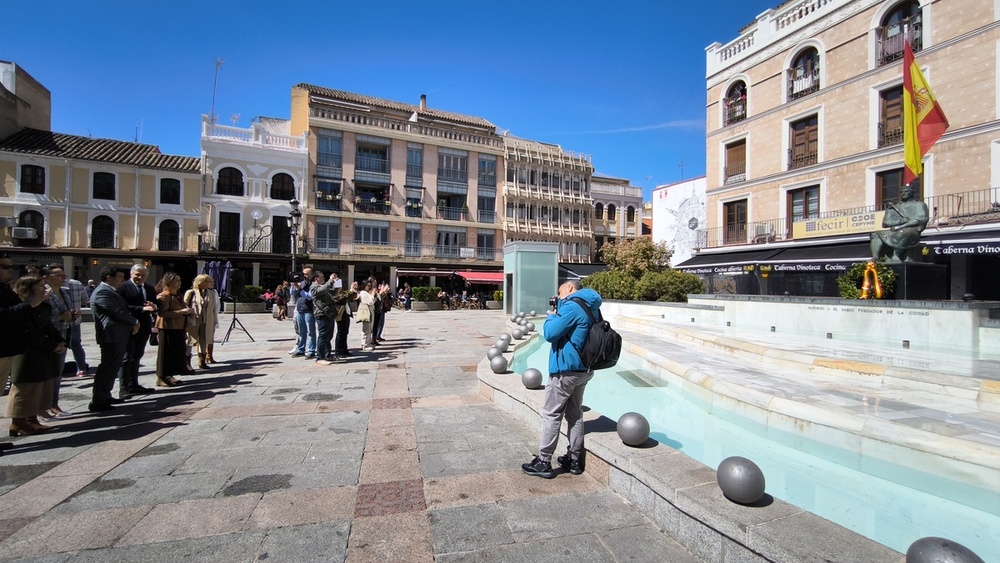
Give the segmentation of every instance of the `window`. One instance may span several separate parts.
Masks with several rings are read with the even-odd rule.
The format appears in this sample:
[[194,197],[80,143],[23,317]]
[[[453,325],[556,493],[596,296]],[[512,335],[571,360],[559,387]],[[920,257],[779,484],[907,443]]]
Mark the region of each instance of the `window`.
[[496,259],[495,237],[495,232],[488,230],[479,230],[477,233],[477,239],[476,258],[482,260],[492,260]]
[[616,208],[614,204],[608,204],[607,208],[607,217],[609,221],[614,221],[616,218]]
[[321,209],[338,211],[342,210],[342,198],[341,183],[336,181],[317,181],[317,201],[316,208]]
[[466,246],[466,233],[464,229],[460,231],[456,230],[447,230],[443,227],[439,227],[437,233],[437,242],[436,257],[441,258],[451,258],[456,259],[460,257],[460,249]]
[[179,224],[173,220],[163,220],[159,226],[158,233],[157,248],[161,251],[178,251],[180,248],[180,235]]
[[886,15],[876,33],[878,38],[877,45],[877,59],[879,67],[902,58],[907,34],[911,36],[911,47],[915,53],[922,49],[922,12],[918,1],[910,1],[901,3]]
[[93,199],[113,200],[116,198],[115,193],[115,175],[110,173],[102,172],[95,172],[93,178]]
[[410,146],[407,150],[407,172],[406,174],[408,178],[422,178],[423,172],[423,150],[420,148]]
[[20,193],[45,194],[45,168],[33,165],[21,165]]
[[387,222],[369,221],[355,220],[355,242],[362,244],[379,244],[383,245],[388,244],[388,238],[389,226]]
[[[903,184],[904,171],[902,167],[890,170],[876,173],[876,197],[875,199],[878,210],[886,209],[888,203],[897,203],[901,201],[900,195]],[[910,184],[913,190],[913,196],[915,200],[923,199],[922,186],[922,178],[919,177]]]
[[317,138],[317,166],[340,168],[342,165],[342,139],[338,136],[334,136],[329,132],[319,132]]
[[724,184],[742,182],[746,180],[746,140],[744,139],[725,145]]
[[746,119],[747,113],[747,90],[744,81],[737,81],[729,87],[723,100],[724,120],[724,125],[729,125]]
[[636,209],[629,205],[626,209],[626,222],[630,223],[634,223],[636,219]]
[[367,145],[359,144],[357,147],[356,166],[356,170],[363,171],[389,174],[388,147],[383,145]]
[[231,167],[227,167],[219,171],[217,180],[216,193],[220,195],[237,196],[244,196],[244,181],[242,172],[237,169]]
[[164,178],[160,180],[160,204],[179,205],[181,202],[181,191],[180,182],[178,179],[170,178]]
[[819,186],[811,186],[807,187],[788,191],[788,208],[792,222],[802,221],[808,219],[814,219],[819,217]]
[[421,254],[421,230],[419,225],[406,225],[404,253],[406,257],[419,257]]
[[820,87],[819,72],[819,52],[813,47],[808,47],[799,54],[794,60],[791,67],[787,72],[788,78],[788,100],[792,100],[818,91]]
[[241,217],[239,213],[225,212],[219,212],[219,227],[218,234],[217,249],[221,251],[239,251],[241,239]]
[[289,217],[283,216],[272,216],[271,243],[270,252],[280,254],[289,254],[291,251],[291,234]]
[[603,219],[604,211],[604,209],[603,204],[598,202],[599,203],[595,203],[595,218],[599,219]]
[[36,236],[31,239],[14,239],[14,244],[18,246],[40,246],[44,244],[45,222],[44,216],[39,211],[29,210],[21,213],[18,217],[18,226],[35,229]]
[[468,162],[468,157],[453,154],[441,153],[439,157],[438,180],[465,183],[468,181],[468,174],[467,170]]
[[724,203],[724,214],[725,218],[724,229],[724,244],[742,244],[747,242],[747,199]]
[[295,198],[295,186],[293,178],[288,173],[278,173],[271,180],[270,199],[289,201]]
[[497,214],[495,210],[496,201],[495,197],[483,196],[479,196],[477,202],[478,221],[484,223],[496,223],[496,216]]
[[115,223],[113,219],[104,215],[93,218],[91,229],[91,248],[115,248]]
[[818,115],[813,116],[790,123],[790,137],[789,162],[788,166],[789,170],[800,168],[816,164],[818,160]]
[[880,92],[880,119],[878,123],[878,148],[897,145],[903,142],[903,117],[902,112],[903,88],[901,86]]
[[490,155],[480,155],[479,162],[478,185],[496,187],[496,158]]
[[315,227],[316,238],[315,243],[315,249],[319,252],[339,254],[340,250],[340,225],[339,221],[333,221],[317,219]]

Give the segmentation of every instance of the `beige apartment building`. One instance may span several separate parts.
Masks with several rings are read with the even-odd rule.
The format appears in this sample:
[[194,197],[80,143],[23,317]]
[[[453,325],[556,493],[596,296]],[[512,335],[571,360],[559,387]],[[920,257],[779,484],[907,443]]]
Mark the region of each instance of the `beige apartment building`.
[[999,299],[1000,291],[992,281],[1000,272],[1000,198],[1000,104],[998,100],[998,51],[1000,47],[1000,5],[990,0],[885,0],[797,0],[764,12],[727,43],[707,47],[706,227],[698,255],[677,267],[706,276],[710,291],[766,294],[837,295],[835,279],[853,264],[870,258],[869,233],[880,228],[885,206],[899,200],[903,173],[902,116],[902,38],[909,33],[918,63],[950,120],[950,127],[924,159],[924,173],[912,186],[930,209],[931,220],[922,237],[924,263],[940,266],[923,271],[941,277],[951,299],[971,291],[977,299]]
[[606,176],[598,173],[593,173],[591,185],[591,194],[593,201],[593,220],[594,246],[593,261],[599,262],[598,254],[603,244],[629,238],[638,238],[642,236],[642,213],[643,209],[642,188],[631,186],[629,180]]
[[300,83],[291,89],[291,134],[298,135],[308,131],[308,189],[302,241],[310,263],[323,271],[339,271],[341,276],[351,280],[369,277],[414,285],[454,285],[463,281],[486,286],[501,284],[503,231],[498,216],[497,179],[504,166],[504,144],[494,125],[485,119],[434,109],[422,95],[419,106]]
[[[565,150],[557,145],[523,139],[507,135],[503,138],[506,151],[506,180],[503,187],[505,213],[503,227],[507,242],[530,241],[553,242],[559,244],[559,261],[564,264],[590,264],[595,250],[592,220],[594,201],[591,195],[593,168],[591,156]],[[589,273],[589,269],[578,268],[572,272],[582,275]]]

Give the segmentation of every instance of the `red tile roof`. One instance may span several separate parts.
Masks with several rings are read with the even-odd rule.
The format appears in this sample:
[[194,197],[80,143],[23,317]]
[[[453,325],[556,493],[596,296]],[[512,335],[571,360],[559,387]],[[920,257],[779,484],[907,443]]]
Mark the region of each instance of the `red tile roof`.
[[0,141],[0,151],[91,161],[189,173],[200,173],[200,159],[195,157],[168,155],[161,153],[158,146],[138,143],[106,139],[97,139],[26,128]]
[[300,83],[294,88],[302,88],[315,95],[356,104],[361,104],[409,113],[417,112],[418,116],[423,116],[429,118],[446,120],[468,125],[487,128],[495,131],[495,125],[483,118],[438,110],[429,107],[422,110],[417,106],[344,91],[326,88],[308,84]]

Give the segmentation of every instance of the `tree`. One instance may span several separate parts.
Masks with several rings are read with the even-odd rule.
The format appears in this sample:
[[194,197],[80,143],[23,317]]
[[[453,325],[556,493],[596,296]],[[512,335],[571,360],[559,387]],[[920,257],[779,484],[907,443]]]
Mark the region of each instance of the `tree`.
[[605,243],[600,250],[603,261],[611,271],[622,272],[635,279],[640,279],[646,272],[659,272],[667,269],[673,250],[663,242],[655,243],[650,238],[636,238],[634,239],[620,239],[614,243]]

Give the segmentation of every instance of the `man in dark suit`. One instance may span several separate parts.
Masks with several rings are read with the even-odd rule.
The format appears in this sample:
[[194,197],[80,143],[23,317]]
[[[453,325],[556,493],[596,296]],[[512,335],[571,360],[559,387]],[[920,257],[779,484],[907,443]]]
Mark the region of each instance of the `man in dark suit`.
[[124,299],[116,292],[124,281],[124,272],[112,266],[107,266],[101,270],[100,277],[101,282],[92,294],[91,305],[96,327],[96,338],[101,350],[101,360],[95,375],[92,400],[88,408],[91,412],[103,412],[112,410],[112,404],[124,402],[111,396],[115,379],[124,362],[130,337],[139,331],[140,323],[129,311]]
[[117,291],[124,299],[132,316],[139,320],[140,326],[139,330],[130,337],[127,348],[126,357],[119,376],[119,399],[126,399],[134,395],[152,393],[152,389],[141,386],[138,381],[141,357],[142,358],[152,330],[156,295],[155,289],[150,285],[145,283],[148,276],[148,269],[140,263],[131,267],[130,275],[131,279],[122,283]]

